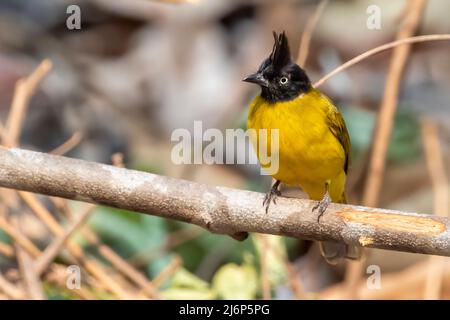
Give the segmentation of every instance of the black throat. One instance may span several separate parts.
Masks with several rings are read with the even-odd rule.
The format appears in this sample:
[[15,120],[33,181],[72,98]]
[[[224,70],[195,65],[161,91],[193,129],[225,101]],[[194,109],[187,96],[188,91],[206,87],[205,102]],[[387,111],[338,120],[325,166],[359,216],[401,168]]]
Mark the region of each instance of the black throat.
[[266,101],[270,103],[283,102],[292,100],[296,98],[300,95],[309,92],[312,88],[311,84],[308,82],[306,83],[292,84],[286,89],[281,91],[276,88],[266,87],[261,87],[261,97]]

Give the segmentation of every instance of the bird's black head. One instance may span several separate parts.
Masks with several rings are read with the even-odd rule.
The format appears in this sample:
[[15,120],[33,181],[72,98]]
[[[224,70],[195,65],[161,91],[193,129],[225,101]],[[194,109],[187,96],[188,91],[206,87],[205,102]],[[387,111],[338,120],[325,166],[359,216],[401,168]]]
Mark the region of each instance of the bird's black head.
[[284,31],[279,35],[273,32],[275,40],[272,52],[268,58],[263,61],[257,72],[245,78],[243,81],[259,84],[262,90],[261,95],[266,101],[273,103],[280,101],[287,101],[295,98],[299,95],[308,91],[311,87],[310,81],[304,70],[299,67],[296,63],[291,60],[290,51],[288,41]]

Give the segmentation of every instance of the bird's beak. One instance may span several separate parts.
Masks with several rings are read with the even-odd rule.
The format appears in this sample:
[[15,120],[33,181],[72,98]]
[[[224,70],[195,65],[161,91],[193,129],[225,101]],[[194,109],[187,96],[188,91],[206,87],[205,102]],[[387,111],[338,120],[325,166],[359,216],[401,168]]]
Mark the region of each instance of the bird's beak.
[[241,81],[252,83],[254,83],[264,87],[268,87],[269,86],[269,82],[264,77],[261,73],[255,73],[248,76],[244,79]]

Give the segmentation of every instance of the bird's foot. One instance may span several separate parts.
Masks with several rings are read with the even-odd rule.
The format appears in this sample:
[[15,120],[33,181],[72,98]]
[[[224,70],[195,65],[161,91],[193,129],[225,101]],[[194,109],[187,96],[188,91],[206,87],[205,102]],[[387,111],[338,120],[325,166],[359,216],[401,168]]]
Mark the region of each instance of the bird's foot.
[[279,196],[281,196],[281,192],[278,190],[279,182],[278,180],[266,194],[263,201],[263,206],[265,207],[266,215],[268,212],[268,210],[271,203],[272,201],[275,205],[276,203],[276,198]]
[[317,209],[319,213],[317,218],[317,222],[320,223],[320,218],[322,217],[326,210],[328,206],[331,202],[331,199],[328,192],[327,191],[322,199],[323,200],[318,201],[316,205],[312,208],[312,212],[316,211]]

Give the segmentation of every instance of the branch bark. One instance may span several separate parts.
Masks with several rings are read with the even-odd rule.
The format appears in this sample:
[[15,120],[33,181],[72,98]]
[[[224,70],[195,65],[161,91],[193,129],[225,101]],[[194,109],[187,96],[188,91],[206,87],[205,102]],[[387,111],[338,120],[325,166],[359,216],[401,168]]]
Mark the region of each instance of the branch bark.
[[0,148],[0,186],[109,206],[173,219],[198,225],[214,233],[230,235],[242,241],[246,232],[266,233],[320,241],[339,241],[362,246],[401,251],[450,256],[450,218],[389,210],[337,204],[331,204],[319,224],[317,220],[317,214],[312,212],[315,201],[299,199],[280,198],[266,215],[262,207],[263,195],[259,193],[207,185],[81,160],[19,149]]

